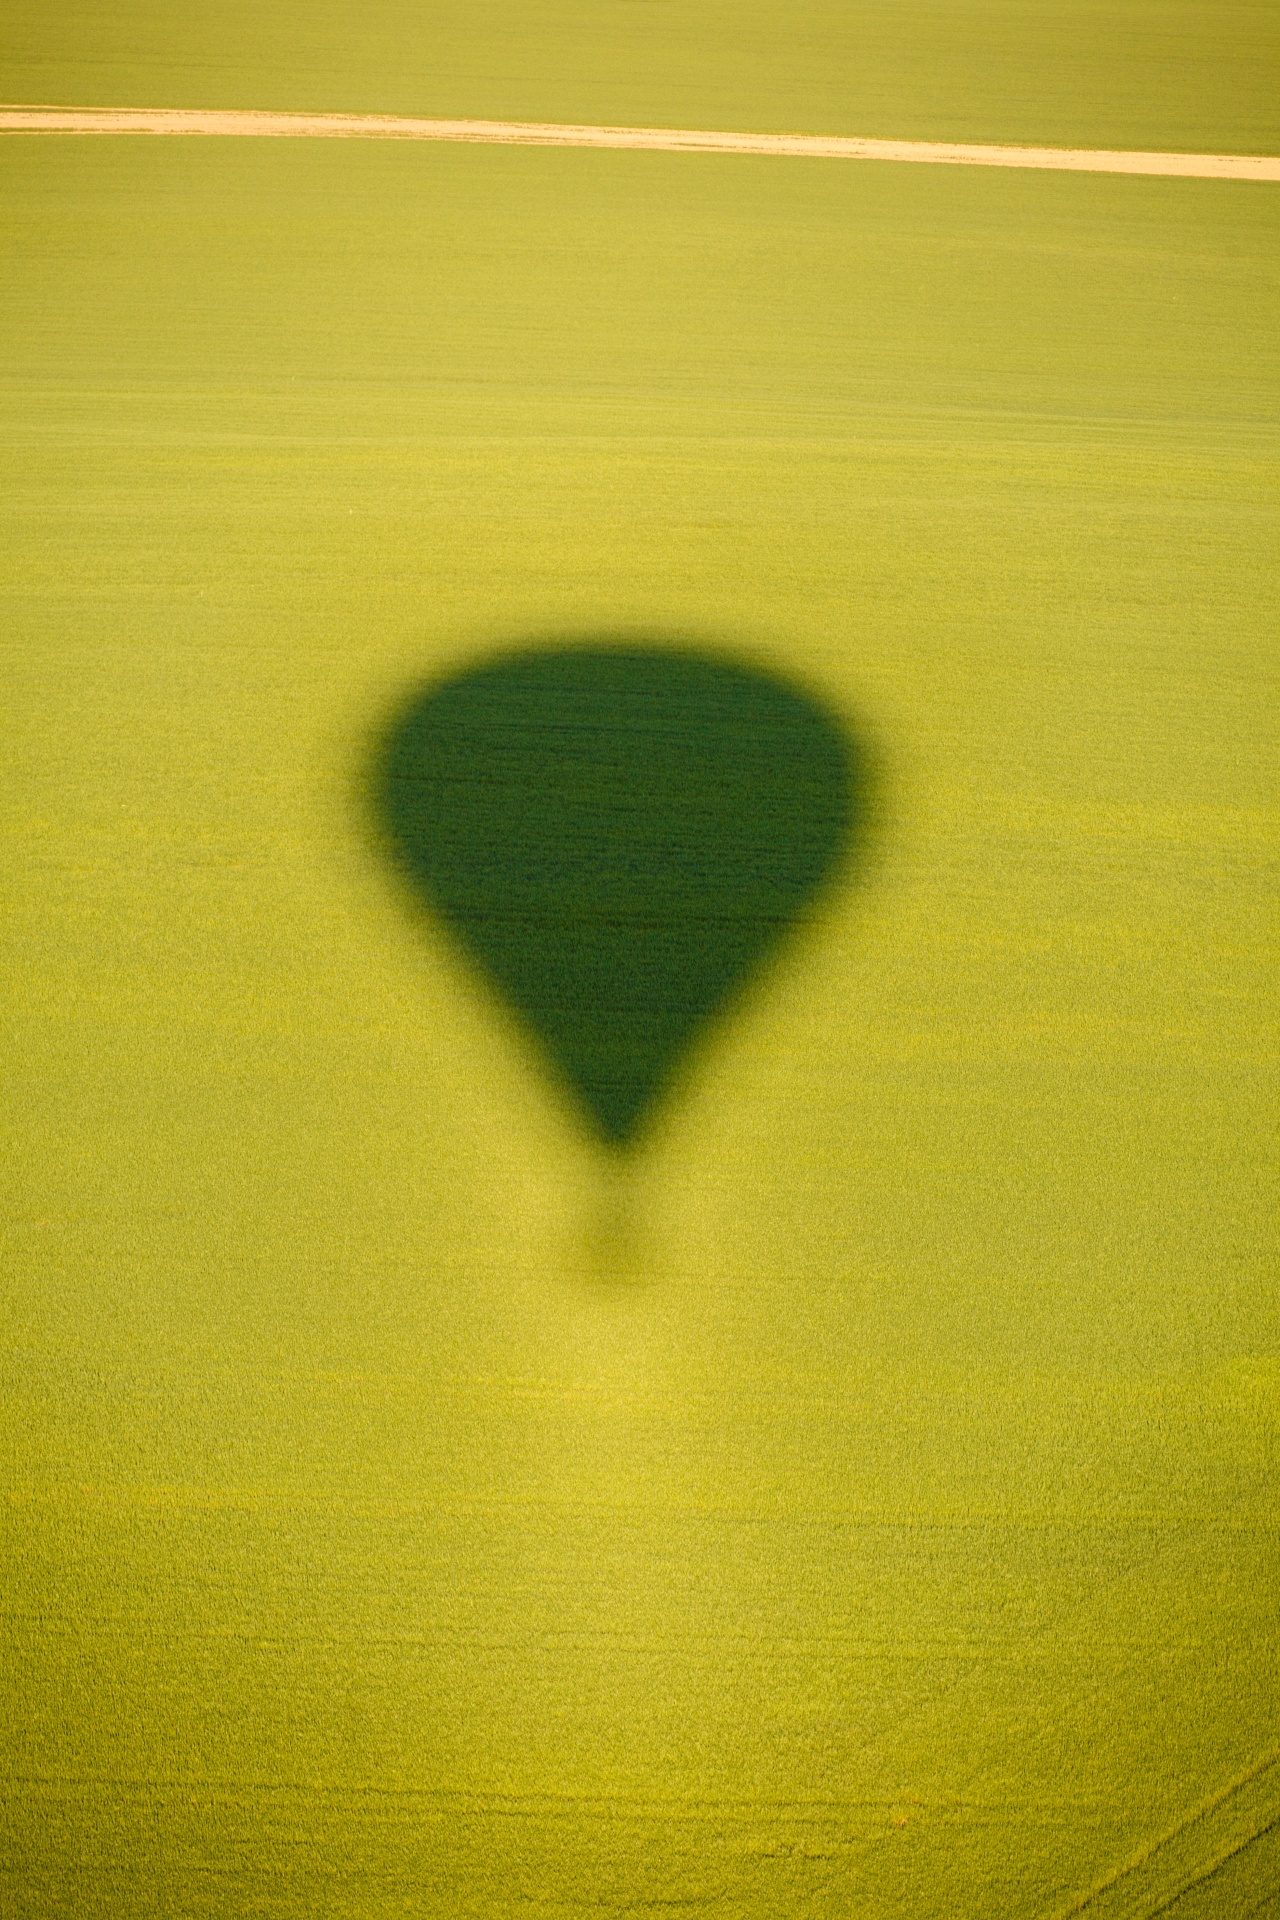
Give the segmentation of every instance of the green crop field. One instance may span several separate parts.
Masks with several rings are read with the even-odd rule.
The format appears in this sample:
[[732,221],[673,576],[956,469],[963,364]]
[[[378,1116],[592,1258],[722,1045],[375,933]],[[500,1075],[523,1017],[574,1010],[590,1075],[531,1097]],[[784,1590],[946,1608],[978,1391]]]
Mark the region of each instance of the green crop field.
[[[1280,1896],[1276,1069],[1278,185],[716,155],[288,140],[0,136],[5,1066],[0,1333],[0,1909],[20,1920],[554,1920],[666,1910],[760,1920],[1263,1920]],[[706,1044],[620,1167],[443,929],[409,910],[368,808],[369,768],[391,717],[421,684],[533,644],[697,646],[794,681],[842,718],[875,774],[858,860]],[[279,107],[1280,154],[1276,11],[1208,0],[819,0],[281,4],[16,0],[0,30],[0,99],[62,104]]]

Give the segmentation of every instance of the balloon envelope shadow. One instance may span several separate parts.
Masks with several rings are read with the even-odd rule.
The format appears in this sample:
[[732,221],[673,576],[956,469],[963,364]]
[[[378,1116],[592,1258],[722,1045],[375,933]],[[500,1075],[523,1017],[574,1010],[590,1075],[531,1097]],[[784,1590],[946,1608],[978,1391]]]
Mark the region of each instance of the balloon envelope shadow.
[[417,897],[439,915],[537,1039],[547,1063],[570,1086],[603,1143],[621,1149],[636,1142],[694,1042],[777,946],[856,843],[865,813],[866,760],[848,729],[807,693],[771,675],[711,653],[605,642],[540,648],[493,660],[418,691],[394,717],[378,743],[371,794],[392,857]]

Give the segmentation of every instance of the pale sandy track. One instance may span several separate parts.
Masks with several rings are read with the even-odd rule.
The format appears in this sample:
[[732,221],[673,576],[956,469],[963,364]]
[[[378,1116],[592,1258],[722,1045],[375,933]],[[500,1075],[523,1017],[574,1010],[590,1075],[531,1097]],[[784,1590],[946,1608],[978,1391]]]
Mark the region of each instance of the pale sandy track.
[[311,114],[229,110],[150,109],[78,109],[38,106],[0,106],[0,133],[204,135],[267,137],[395,139],[477,143],[686,151],[1229,179],[1280,182],[1280,157],[956,144],[797,134],[746,133],[468,120],[418,119],[379,115]]

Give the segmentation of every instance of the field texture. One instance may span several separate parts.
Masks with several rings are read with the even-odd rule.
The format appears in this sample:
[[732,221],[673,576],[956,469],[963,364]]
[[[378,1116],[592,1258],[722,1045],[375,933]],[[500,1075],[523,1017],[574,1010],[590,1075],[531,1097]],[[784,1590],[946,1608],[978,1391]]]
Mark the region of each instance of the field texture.
[[[1280,188],[672,154],[18,135],[3,140],[5,1110],[0,1906],[25,1920],[577,1916],[661,1908],[764,1920],[1235,1920],[1272,1913],[1280,1879],[1276,1605],[1280,1317],[1275,1286],[1276,270]],[[617,1194],[601,1151],[445,936],[406,912],[365,799],[375,743],[416,685],[530,642],[601,638],[699,644],[792,677],[845,717],[874,770],[875,806],[856,870],[696,1062]],[[559,8],[404,13],[371,7],[11,11],[2,97],[63,103],[281,106],[1280,152],[1260,7]],[[620,1204],[630,1225],[625,1263],[600,1229]]]

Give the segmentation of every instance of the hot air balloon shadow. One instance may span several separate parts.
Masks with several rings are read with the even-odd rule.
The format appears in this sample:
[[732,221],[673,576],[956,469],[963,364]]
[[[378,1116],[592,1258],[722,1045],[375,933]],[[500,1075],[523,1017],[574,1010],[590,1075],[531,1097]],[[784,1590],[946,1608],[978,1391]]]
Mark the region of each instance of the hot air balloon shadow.
[[414,896],[444,921],[495,990],[513,1007],[614,1164],[611,1192],[624,1186],[620,1161],[636,1146],[708,1032],[845,864],[862,836],[867,810],[867,760],[849,728],[809,692],[758,668],[709,651],[604,641],[541,646],[493,659],[415,691],[379,738],[370,788],[385,843]]

